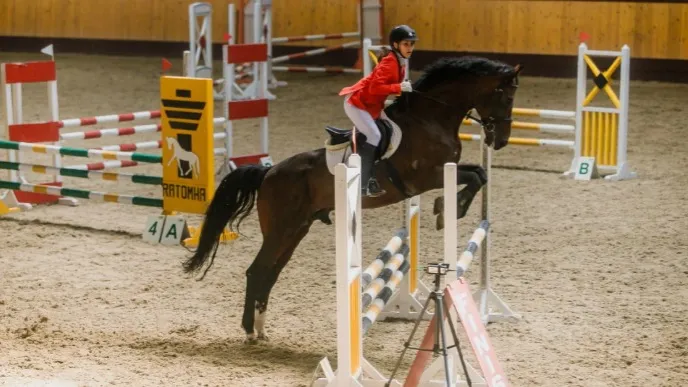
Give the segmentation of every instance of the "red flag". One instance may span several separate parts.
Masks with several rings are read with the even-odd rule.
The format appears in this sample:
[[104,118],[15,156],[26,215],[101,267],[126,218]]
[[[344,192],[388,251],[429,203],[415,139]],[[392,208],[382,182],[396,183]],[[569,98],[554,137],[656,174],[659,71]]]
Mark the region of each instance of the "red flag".
[[586,42],[590,39],[590,35],[585,32],[580,32],[579,37],[580,42]]
[[229,42],[229,41],[231,37],[232,36],[228,33],[224,33],[223,38],[225,42]]
[[162,71],[163,73],[167,71],[172,68],[172,63],[168,60],[165,58],[163,58],[162,61]]

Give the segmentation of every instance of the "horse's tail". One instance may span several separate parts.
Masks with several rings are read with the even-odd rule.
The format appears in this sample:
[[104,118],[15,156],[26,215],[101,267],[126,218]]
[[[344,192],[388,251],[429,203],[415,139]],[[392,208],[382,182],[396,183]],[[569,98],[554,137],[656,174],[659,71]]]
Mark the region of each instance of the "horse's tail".
[[[201,231],[198,246],[193,256],[186,260],[183,265],[186,273],[198,271],[204,264],[213,252],[217,247],[225,226],[229,223],[230,231],[236,222],[237,230],[241,223],[252,211],[258,191],[269,168],[261,165],[244,165],[225,176],[218,187],[206,211],[205,218]],[[206,271],[212,266],[212,260]]]

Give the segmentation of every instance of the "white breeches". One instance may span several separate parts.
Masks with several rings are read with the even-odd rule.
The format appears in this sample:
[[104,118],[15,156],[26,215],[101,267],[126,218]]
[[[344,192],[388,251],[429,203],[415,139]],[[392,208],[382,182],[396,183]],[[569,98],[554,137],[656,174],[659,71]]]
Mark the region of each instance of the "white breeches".
[[[346,114],[358,130],[366,135],[366,142],[374,146],[378,145],[381,139],[381,135],[375,122],[371,115],[366,111],[358,108],[347,102],[350,96],[349,94],[344,101],[344,109]],[[381,118],[387,118],[383,110]]]

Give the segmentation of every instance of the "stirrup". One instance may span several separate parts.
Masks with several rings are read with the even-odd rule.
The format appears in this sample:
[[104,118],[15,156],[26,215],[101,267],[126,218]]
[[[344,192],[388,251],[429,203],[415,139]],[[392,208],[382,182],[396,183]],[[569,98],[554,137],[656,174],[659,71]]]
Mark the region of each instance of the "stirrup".
[[369,197],[376,197],[384,195],[386,191],[380,187],[377,181],[374,177],[371,177],[365,187],[362,187],[362,195]]

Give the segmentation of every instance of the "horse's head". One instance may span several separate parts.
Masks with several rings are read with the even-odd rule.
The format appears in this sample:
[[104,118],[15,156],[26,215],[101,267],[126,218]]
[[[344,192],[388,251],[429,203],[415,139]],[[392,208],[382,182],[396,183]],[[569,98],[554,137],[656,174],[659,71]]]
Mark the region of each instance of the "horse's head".
[[173,145],[173,142],[175,142],[175,139],[172,137],[167,137],[165,138],[167,146],[168,149],[172,149]]
[[496,150],[500,149],[507,145],[511,134],[512,118],[511,119],[515,94],[518,87],[518,74],[522,70],[522,66],[518,65],[514,67],[506,66],[495,75],[489,77],[481,78],[477,96],[474,107],[480,116],[485,136],[485,141],[488,146],[492,146]]
[[430,65],[419,79],[413,85],[414,93],[428,102],[417,108],[425,110],[424,114],[446,122],[445,126],[451,126],[450,130],[455,130],[465,115],[469,110],[474,109],[478,112],[485,132],[486,143],[496,149],[506,146],[511,133],[511,117],[514,98],[518,85],[518,74],[523,68],[519,65],[513,67],[504,63],[479,57],[465,56],[462,57],[443,58]]

